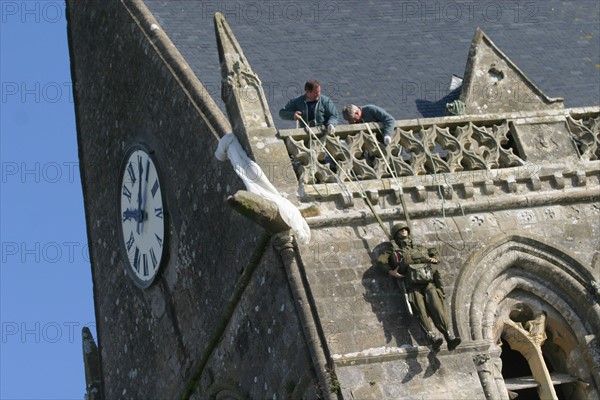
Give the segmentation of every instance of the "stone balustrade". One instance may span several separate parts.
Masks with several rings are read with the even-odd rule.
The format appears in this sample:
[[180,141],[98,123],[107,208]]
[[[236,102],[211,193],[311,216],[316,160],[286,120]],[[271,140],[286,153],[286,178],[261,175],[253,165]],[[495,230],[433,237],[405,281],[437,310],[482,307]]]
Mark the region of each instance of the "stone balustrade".
[[600,107],[483,115],[479,116],[459,116],[397,121],[391,144],[385,147],[376,137],[380,132],[380,124],[375,123],[339,126],[334,136],[325,135],[315,127],[312,135],[303,129],[280,130],[279,135],[283,138],[300,182],[306,184],[316,184],[384,179],[392,177],[391,171],[396,177],[472,171],[486,171],[523,166],[527,163],[527,149],[520,148],[514,139],[519,135],[517,126],[530,125],[551,121],[555,130],[559,128],[562,134],[567,135],[577,149],[581,160],[588,161],[600,159]]

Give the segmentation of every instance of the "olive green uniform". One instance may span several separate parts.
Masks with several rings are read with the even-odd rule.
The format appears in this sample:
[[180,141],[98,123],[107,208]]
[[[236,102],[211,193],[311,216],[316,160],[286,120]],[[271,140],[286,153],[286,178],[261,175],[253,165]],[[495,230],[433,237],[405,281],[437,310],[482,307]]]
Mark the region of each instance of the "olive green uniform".
[[441,339],[436,339],[431,322],[432,321],[435,326],[444,336],[448,344],[448,349],[453,350],[460,342],[460,338],[455,337],[450,331],[450,327],[444,302],[445,296],[439,272],[433,269],[428,259],[433,258],[438,259],[436,249],[428,249],[420,245],[413,244],[410,237],[401,237],[396,234],[401,229],[396,226],[392,230],[395,243],[391,243],[391,248],[382,255],[384,263],[380,262],[388,272],[397,268],[397,272],[404,276],[402,280],[405,285],[411,309],[418,319],[422,328],[426,333],[436,351],[442,343]]
[[399,267],[398,272],[405,276],[404,280],[411,308],[418,318],[421,325],[426,332],[431,332],[433,329],[431,322],[444,334],[449,330],[449,325],[446,311],[444,303],[444,295],[442,287],[437,287],[434,282],[434,272],[427,259],[438,257],[434,249],[426,249],[422,246],[418,245],[413,245],[411,240],[409,239],[400,242],[400,254],[393,252],[389,262],[391,270]]

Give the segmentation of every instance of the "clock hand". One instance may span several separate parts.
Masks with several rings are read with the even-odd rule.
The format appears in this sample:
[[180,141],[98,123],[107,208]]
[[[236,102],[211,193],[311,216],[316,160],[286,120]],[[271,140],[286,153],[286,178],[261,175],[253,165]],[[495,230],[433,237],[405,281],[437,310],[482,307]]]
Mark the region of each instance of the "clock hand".
[[138,198],[138,205],[139,203],[137,218],[137,230],[138,234],[141,234],[141,230],[143,230],[143,224],[146,219],[148,215],[145,210],[146,206],[147,194],[147,186],[149,175],[150,164],[150,160],[147,158],[146,168],[145,172],[146,174],[144,178],[143,174],[144,170],[141,166],[141,159],[140,162],[140,180]]
[[138,210],[132,210],[128,209],[123,212],[123,221],[127,221],[131,219],[136,220],[134,221],[139,221],[140,217],[140,211]]
[[141,216],[142,220],[141,222],[143,223],[147,214],[145,211],[147,199],[147,191],[149,175],[150,163],[150,159],[148,159],[146,165],[146,174],[143,185],[142,195],[142,199],[141,208],[142,212]]
[[137,230],[138,236],[140,233],[140,226],[142,218],[141,219],[142,207],[142,186],[143,170],[141,156],[138,156],[138,168],[139,172],[138,201],[138,209]]

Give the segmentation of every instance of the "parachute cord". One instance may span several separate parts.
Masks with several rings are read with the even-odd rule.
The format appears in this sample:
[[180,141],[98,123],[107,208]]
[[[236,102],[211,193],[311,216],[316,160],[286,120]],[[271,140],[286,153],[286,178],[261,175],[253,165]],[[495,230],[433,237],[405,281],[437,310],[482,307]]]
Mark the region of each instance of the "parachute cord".
[[[341,166],[329,151],[324,144],[316,135],[307,123],[301,117],[300,119],[311,137],[312,138],[314,136],[315,141],[319,143],[328,156],[329,156],[336,166],[346,177],[351,183],[353,183],[358,192],[367,205],[387,237],[392,239],[389,232],[380,217],[375,210],[360,182],[358,178],[354,172],[352,172],[356,181],[355,183],[345,170]],[[339,183],[351,197],[351,194],[346,186],[337,174],[334,174]]]
[[[403,212],[407,226],[412,230],[412,225],[406,204],[404,196],[403,188],[394,172],[387,161],[386,156],[382,151],[379,145],[379,143],[376,137],[367,123],[365,125],[377,148],[382,157],[388,171],[391,175],[394,180],[399,191],[399,194],[403,210]],[[394,167],[395,170],[395,164]]]
[[[446,233],[449,239],[449,242],[441,239],[440,235],[437,235],[441,241],[455,250],[464,250],[466,247],[466,242],[460,230],[461,229],[457,229],[460,237],[460,241],[455,239],[451,237],[450,233]],[[448,219],[446,215],[445,204],[445,198],[444,194],[442,190],[442,184],[437,185],[439,195],[441,199],[442,205],[442,215],[446,229],[450,230],[449,229]],[[433,173],[435,181],[438,181],[438,177],[433,157],[428,153],[427,153],[432,165]],[[463,217],[466,219],[466,214],[465,216],[464,209],[460,201],[457,201]],[[419,118],[417,120],[421,128],[421,132],[424,132],[425,129]],[[447,176],[444,176],[444,180],[447,185],[450,186],[447,180]],[[434,228],[437,234],[437,228],[434,223]],[[423,133],[421,133],[421,140],[423,140]],[[458,227],[456,223],[452,217],[453,222]],[[471,231],[471,238],[473,234]]]

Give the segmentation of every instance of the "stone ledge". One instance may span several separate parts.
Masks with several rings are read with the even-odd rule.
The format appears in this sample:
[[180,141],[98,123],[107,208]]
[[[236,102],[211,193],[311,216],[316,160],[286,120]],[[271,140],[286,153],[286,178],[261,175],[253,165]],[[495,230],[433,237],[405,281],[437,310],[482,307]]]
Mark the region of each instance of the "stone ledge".
[[[389,205],[400,204],[398,183],[402,185],[406,202],[415,204],[440,200],[442,195],[445,200],[469,199],[474,200],[483,197],[508,195],[513,196],[529,193],[534,194],[548,193],[557,190],[586,187],[593,189],[599,185],[589,178],[597,176],[600,184],[600,160],[595,161],[582,162],[567,169],[563,166],[523,166],[490,171],[471,171],[462,173],[412,176],[401,177],[398,182],[389,178],[377,180],[361,181],[359,186],[371,197],[377,197],[379,204],[387,196]],[[353,189],[353,183],[347,182],[345,186],[334,184],[301,185],[299,192],[300,201],[305,203],[313,201],[325,202],[334,199],[342,194],[347,197],[350,192],[353,197],[360,197],[360,193]],[[353,203],[345,198],[344,204],[349,208]]]
[[[416,346],[406,345],[401,347],[383,347],[370,349],[366,349],[360,352],[344,354],[343,355],[337,354],[332,355],[331,357],[336,367],[340,367],[360,365],[384,362],[388,361],[403,360],[407,358],[426,358],[432,351],[428,346]],[[476,353],[487,352],[490,347],[489,343],[481,341],[462,343],[458,348],[451,352],[443,346],[436,354],[440,356],[467,353]]]
[[[596,106],[551,110],[529,111],[474,115],[448,116],[431,118],[400,120],[396,120],[395,128],[400,128],[404,130],[411,129],[421,129],[421,127],[435,125],[442,128],[448,125],[454,125],[472,122],[497,123],[506,120],[512,121],[521,120],[525,120],[521,123],[540,122],[555,122],[569,116],[576,118],[584,117],[589,114],[600,113],[600,107]],[[291,137],[298,138],[307,136],[305,129],[301,128],[295,129],[286,129],[278,130],[278,135],[280,138]],[[340,125],[336,127],[336,136],[344,137],[357,131],[356,126],[350,125]],[[370,123],[369,126],[375,128],[381,125],[376,123]]]
[[[600,201],[600,185],[593,188],[586,187],[572,188],[568,190],[539,191],[526,194],[514,194],[507,196],[488,196],[462,203],[455,201],[442,203],[442,200],[425,202],[411,205],[408,210],[411,218],[457,215],[478,212],[488,212],[515,208],[597,201]],[[352,210],[327,210],[317,217],[306,217],[307,222],[310,227],[322,227],[355,223],[370,223],[375,222],[375,218],[366,206]],[[379,216],[383,221],[400,219],[404,215],[400,205],[376,210]]]

